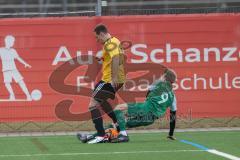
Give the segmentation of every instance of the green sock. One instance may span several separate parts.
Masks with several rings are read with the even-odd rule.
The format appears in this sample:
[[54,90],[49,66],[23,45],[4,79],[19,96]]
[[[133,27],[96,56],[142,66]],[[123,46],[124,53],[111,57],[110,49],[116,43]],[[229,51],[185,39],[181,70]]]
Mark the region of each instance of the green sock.
[[119,110],[115,110],[114,112],[116,116],[117,120],[120,130],[121,131],[125,131],[126,130],[126,126],[125,117],[123,112]]

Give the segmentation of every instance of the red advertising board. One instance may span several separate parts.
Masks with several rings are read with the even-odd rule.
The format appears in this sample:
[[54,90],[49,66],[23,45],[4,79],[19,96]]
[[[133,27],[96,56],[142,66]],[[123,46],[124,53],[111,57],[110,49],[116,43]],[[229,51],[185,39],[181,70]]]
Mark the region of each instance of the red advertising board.
[[[84,113],[88,111],[88,104],[92,89],[88,89],[83,96],[80,91],[85,83],[88,83],[88,88],[95,84],[90,81],[84,82],[84,76],[90,65],[84,64],[75,67],[71,63],[71,59],[80,55],[89,55],[89,59],[84,60],[91,63],[96,63],[92,56],[100,54],[101,46],[97,44],[93,32],[95,25],[99,23],[103,23],[107,25],[111,34],[122,41],[131,42],[132,46],[125,51],[127,58],[127,63],[137,68],[136,72],[141,72],[141,67],[145,66],[144,70],[150,73],[155,73],[161,68],[160,64],[165,65],[175,70],[178,75],[178,82],[174,86],[177,98],[177,102],[178,112],[183,115],[192,114],[191,117],[231,117],[240,115],[240,74],[239,70],[240,66],[240,14],[195,14],[191,15],[173,15],[139,16],[80,17],[46,18],[32,18],[4,19],[0,20],[0,43],[1,47],[0,52],[1,63],[0,86],[0,121],[4,122],[23,121],[57,121],[62,119],[56,114],[56,106],[64,100],[72,100],[70,110],[74,114]],[[133,91],[142,93],[133,98],[138,101],[143,99],[146,91],[138,84],[149,83],[146,81],[136,82],[132,81],[130,73],[128,74],[128,83],[132,84],[131,88],[125,88],[126,90],[122,92],[129,97],[134,96]],[[75,86],[75,90],[68,91],[65,87],[63,83]],[[59,68],[68,62],[74,68]],[[31,100],[27,101],[26,92],[29,92]],[[96,70],[99,64],[95,65],[94,64],[90,67]],[[12,39],[15,39],[13,46],[10,49]],[[53,75],[54,71],[59,70],[59,74]],[[94,76],[97,77],[97,72],[91,72]],[[134,74],[134,69],[129,70]],[[9,90],[9,84],[13,90]],[[10,70],[14,67],[14,72]],[[153,80],[157,77],[153,75]],[[97,79],[92,79],[93,82]],[[144,73],[142,77],[144,80]]]

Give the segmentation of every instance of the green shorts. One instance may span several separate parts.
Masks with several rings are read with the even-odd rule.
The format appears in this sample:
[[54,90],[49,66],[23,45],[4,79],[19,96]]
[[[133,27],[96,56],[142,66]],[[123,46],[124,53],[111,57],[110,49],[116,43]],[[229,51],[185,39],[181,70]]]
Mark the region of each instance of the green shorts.
[[126,125],[127,128],[137,127],[141,126],[145,126],[153,124],[157,117],[153,115],[151,111],[150,112],[149,102],[144,102],[146,103],[129,103],[128,106],[127,118]]

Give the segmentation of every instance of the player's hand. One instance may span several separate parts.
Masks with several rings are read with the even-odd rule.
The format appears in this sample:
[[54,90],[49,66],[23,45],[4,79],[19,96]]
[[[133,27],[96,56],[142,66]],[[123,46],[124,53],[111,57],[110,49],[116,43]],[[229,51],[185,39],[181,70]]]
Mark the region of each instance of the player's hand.
[[175,140],[177,139],[173,136],[167,136],[167,139],[171,140]]
[[25,64],[25,68],[31,68],[32,66],[28,64]]

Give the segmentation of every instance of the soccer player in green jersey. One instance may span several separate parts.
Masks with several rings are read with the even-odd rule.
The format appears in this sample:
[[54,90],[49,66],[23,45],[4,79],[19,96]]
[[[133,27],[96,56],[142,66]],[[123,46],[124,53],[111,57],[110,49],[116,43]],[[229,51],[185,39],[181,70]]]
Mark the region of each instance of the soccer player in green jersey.
[[[174,93],[172,84],[176,82],[176,75],[174,71],[170,69],[166,69],[164,73],[159,80],[158,80],[151,85],[147,94],[146,99],[143,103],[126,103],[117,105],[114,111],[117,118],[117,123],[120,130],[119,134],[117,138],[110,140],[113,142],[128,142],[129,138],[125,128],[132,128],[141,126],[145,126],[153,124],[155,120],[165,115],[167,108],[170,108],[170,129],[169,134],[167,138],[172,140],[176,140],[173,135],[175,127],[176,119],[176,109],[177,111],[176,102],[176,98]],[[82,142],[87,141],[87,136],[83,136],[79,134],[78,137]]]
[[167,108],[170,108],[170,129],[168,138],[174,140],[173,133],[175,128],[176,118],[176,109],[177,111],[176,102],[176,98],[172,89],[172,85],[176,80],[176,75],[173,70],[166,69],[163,75],[159,80],[155,82],[150,86],[147,94],[146,99],[143,103],[127,103],[121,104],[116,107],[114,112],[117,117],[120,130],[120,133],[117,140],[119,142],[126,142],[129,140],[127,135],[126,128],[131,128],[141,126],[145,126],[153,124],[155,120],[165,115]]

